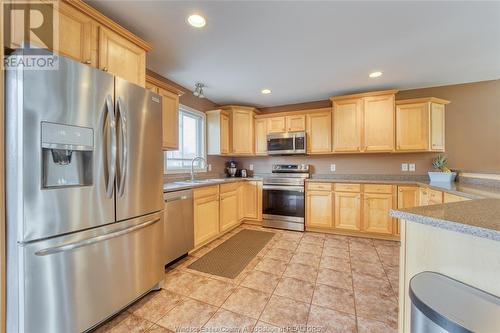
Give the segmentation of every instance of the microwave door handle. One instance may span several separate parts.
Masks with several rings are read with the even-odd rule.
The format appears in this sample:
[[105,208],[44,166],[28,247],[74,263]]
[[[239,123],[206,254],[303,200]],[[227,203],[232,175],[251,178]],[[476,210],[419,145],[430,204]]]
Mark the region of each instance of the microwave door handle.
[[120,178],[118,184],[118,193],[117,193],[120,197],[124,195],[125,182],[127,175],[128,154],[127,133],[127,113],[124,107],[123,102],[121,97],[118,97],[117,102],[117,111],[120,123],[121,137],[121,146],[120,144],[121,152],[121,157],[119,165],[120,165]]
[[[114,186],[116,174],[116,157],[117,153],[116,132],[116,120],[114,110],[114,104],[111,95],[106,96],[106,120],[108,123],[109,141],[109,146],[106,153],[106,158],[105,163],[107,163],[107,169],[108,171],[106,189],[106,194],[108,198],[111,198],[113,195]],[[108,160],[108,152],[110,155],[110,160]],[[103,136],[105,139],[106,135]]]

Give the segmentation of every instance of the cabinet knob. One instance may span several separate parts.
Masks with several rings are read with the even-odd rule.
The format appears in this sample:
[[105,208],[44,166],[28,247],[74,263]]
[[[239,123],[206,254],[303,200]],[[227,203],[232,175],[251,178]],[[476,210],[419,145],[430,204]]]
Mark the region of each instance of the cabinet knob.
[[86,60],[82,62],[85,64],[91,64],[91,60]]
[[103,67],[102,69],[104,72],[108,72],[108,68],[107,67]]

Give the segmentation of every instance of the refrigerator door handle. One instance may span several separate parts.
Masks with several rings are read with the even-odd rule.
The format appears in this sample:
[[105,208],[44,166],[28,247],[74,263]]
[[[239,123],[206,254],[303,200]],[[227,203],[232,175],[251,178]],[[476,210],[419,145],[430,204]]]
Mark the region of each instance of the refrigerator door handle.
[[69,242],[65,244],[61,245],[40,250],[34,253],[39,256],[45,256],[67,251],[69,251],[83,247],[92,245],[101,242],[105,241],[131,233],[149,226],[156,223],[162,219],[160,218],[155,218],[155,219],[144,222],[126,229],[99,236],[88,238],[81,240],[73,242]]
[[108,178],[106,188],[106,194],[110,199],[113,195],[114,183],[116,175],[116,156],[117,152],[116,131],[116,120],[114,110],[114,105],[111,94],[106,97],[106,107],[107,119],[109,128],[110,142],[107,152],[109,152],[111,156],[111,160],[110,161],[106,158],[108,164],[107,168],[108,172]]
[[117,111],[120,123],[121,135],[121,149],[120,170],[120,178],[118,184],[118,194],[120,197],[124,195],[125,182],[127,174],[128,153],[127,136],[127,126],[126,111],[123,104],[122,98],[118,96],[117,103]]

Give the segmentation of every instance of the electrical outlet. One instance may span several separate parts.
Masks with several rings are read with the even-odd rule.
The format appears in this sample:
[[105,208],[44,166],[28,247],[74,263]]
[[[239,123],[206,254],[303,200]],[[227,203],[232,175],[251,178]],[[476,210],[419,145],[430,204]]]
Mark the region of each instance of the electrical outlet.
[[331,164],[330,166],[330,170],[331,172],[335,172],[336,170],[336,164]]
[[210,164],[208,164],[208,172],[211,172],[212,170],[212,165]]
[[410,172],[414,172],[416,171],[416,167],[415,163],[410,163],[409,166],[409,170]]
[[402,163],[401,166],[401,171],[407,172],[408,170],[408,163]]
[[253,164],[249,164],[249,170],[252,171],[254,170],[254,165]]

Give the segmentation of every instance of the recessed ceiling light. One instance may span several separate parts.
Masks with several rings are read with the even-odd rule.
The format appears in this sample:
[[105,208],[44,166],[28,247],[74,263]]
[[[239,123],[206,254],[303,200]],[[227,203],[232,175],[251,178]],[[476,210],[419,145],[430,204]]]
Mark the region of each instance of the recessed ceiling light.
[[376,71],[369,74],[370,79],[371,78],[377,78],[381,76],[382,76],[383,73],[379,71]]
[[191,14],[187,19],[188,23],[192,26],[198,28],[204,27],[206,25],[206,21],[204,17],[200,15],[196,14]]
[[272,91],[269,89],[262,89],[261,92],[263,94],[271,94]]

